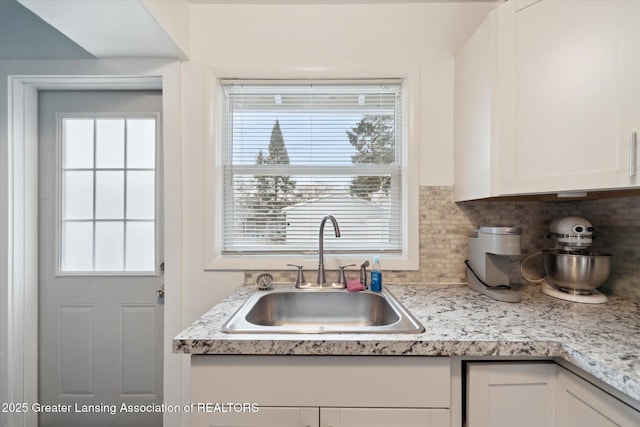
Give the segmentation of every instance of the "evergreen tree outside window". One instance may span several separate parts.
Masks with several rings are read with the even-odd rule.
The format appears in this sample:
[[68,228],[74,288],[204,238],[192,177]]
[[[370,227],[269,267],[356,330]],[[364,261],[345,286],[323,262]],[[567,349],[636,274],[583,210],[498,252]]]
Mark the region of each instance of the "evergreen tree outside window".
[[[256,185],[255,202],[249,207],[253,214],[248,218],[246,227],[249,233],[257,239],[262,239],[266,241],[279,242],[286,239],[286,216],[283,209],[291,205],[295,199],[295,182],[287,175],[255,175]],[[256,165],[289,165],[290,161],[278,120],[276,120],[272,130],[268,150],[268,155],[264,155],[261,148],[256,158]]]
[[[347,132],[350,144],[356,149],[357,153],[352,156],[352,163],[357,164],[393,164],[395,156],[393,119],[388,116],[377,116],[371,117],[367,116],[360,121],[357,126]],[[358,176],[351,182],[350,191],[352,196],[365,199],[370,201],[375,194],[382,194],[388,196],[391,186],[391,179],[387,176]]]
[[245,253],[307,253],[317,250],[318,229],[322,216],[333,214],[340,224],[342,238],[325,240],[325,252],[341,253],[380,252],[401,253],[403,246],[403,184],[406,173],[402,83],[396,80],[372,83],[327,83],[299,84],[260,82],[239,83],[232,81],[221,83],[223,97],[220,110],[223,183],[222,254]]

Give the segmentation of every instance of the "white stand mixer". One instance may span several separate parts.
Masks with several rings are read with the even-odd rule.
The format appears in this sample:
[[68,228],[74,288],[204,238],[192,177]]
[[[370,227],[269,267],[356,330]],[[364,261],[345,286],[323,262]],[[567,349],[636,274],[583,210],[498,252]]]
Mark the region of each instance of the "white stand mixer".
[[477,230],[470,230],[468,237],[468,248],[469,260],[465,261],[467,268],[468,287],[497,300],[508,302],[521,302],[520,292],[509,285],[509,277],[508,273],[509,265],[509,256],[518,256],[521,252],[521,229],[512,227],[482,227]]
[[575,216],[570,216],[553,220],[549,226],[551,237],[555,242],[555,249],[541,251],[545,257],[545,270],[547,275],[542,282],[542,291],[546,294],[556,298],[574,302],[587,303],[605,303],[608,298],[596,289],[608,276],[609,270],[610,254],[592,252],[588,251],[592,244],[594,228],[590,222],[584,218]]

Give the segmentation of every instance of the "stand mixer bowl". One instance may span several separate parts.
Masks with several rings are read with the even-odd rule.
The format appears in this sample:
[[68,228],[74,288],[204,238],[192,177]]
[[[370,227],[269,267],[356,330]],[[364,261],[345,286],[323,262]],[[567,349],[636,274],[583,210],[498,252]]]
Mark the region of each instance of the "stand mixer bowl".
[[549,249],[542,251],[544,259],[544,267],[545,271],[551,280],[562,290],[572,293],[579,294],[588,294],[593,290],[604,283],[608,277],[610,272],[610,268],[611,254],[586,250],[576,251],[567,251],[559,249]]

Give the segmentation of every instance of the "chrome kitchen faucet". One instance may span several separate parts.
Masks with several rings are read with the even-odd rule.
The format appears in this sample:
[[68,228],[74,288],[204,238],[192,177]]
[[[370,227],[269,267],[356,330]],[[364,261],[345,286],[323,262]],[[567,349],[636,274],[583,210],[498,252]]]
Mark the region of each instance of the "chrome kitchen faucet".
[[331,215],[326,215],[322,220],[320,225],[319,236],[319,260],[317,280],[317,285],[321,286],[325,284],[326,282],[324,266],[324,250],[323,245],[324,229],[326,221],[329,220],[331,221],[335,232],[335,237],[340,237],[340,232],[338,224],[335,218]]

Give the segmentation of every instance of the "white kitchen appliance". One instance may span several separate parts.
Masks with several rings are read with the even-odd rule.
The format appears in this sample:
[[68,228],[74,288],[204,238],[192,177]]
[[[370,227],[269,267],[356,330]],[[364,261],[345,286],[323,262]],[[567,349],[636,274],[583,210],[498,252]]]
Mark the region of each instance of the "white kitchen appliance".
[[468,232],[468,253],[469,259],[465,261],[467,268],[468,287],[486,295],[496,300],[508,302],[520,302],[521,298],[519,290],[511,286],[509,282],[509,257],[521,255],[521,228],[496,226],[494,227],[484,227]]
[[588,250],[592,246],[594,228],[590,222],[584,218],[576,216],[569,216],[553,220],[549,226],[551,238],[555,241],[555,248],[541,251],[544,257],[544,268],[547,275],[542,282],[542,289],[545,294],[557,298],[574,302],[589,303],[604,303],[608,298],[596,289],[607,279],[610,271],[610,254]]

